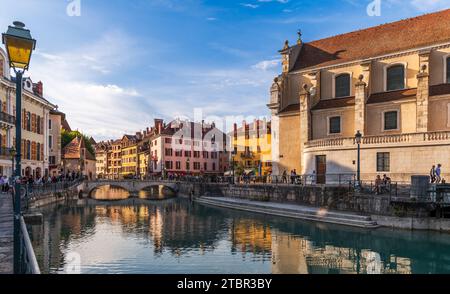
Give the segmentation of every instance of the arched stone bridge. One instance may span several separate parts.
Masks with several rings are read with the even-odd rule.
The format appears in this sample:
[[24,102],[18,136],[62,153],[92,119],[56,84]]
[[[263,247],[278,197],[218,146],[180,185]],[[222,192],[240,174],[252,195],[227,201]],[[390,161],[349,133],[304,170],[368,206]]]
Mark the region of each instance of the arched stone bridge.
[[132,194],[136,194],[143,190],[147,188],[158,186],[162,186],[170,189],[176,193],[179,191],[179,185],[175,182],[158,181],[146,180],[102,180],[100,181],[86,181],[80,184],[77,188],[79,195],[83,195],[90,196],[91,192],[97,188],[104,186],[118,187],[126,190]]

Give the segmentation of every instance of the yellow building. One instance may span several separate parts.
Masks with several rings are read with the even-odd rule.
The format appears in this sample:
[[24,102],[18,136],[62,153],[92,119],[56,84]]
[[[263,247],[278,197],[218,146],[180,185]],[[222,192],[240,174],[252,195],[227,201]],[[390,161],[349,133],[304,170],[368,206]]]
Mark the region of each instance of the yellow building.
[[121,141],[121,176],[125,178],[128,177],[133,177],[138,175],[138,143],[140,139],[140,134],[138,135],[124,135]]
[[248,124],[244,121],[239,129],[235,123],[233,134],[230,134],[234,151],[232,157],[237,175],[243,171],[246,173],[252,173],[257,176],[267,175],[272,172],[271,138],[271,124],[261,120],[256,120],[252,123]]
[[287,41],[280,52],[282,57],[282,72],[274,81],[268,106],[272,113],[271,125],[272,133],[272,156],[274,163],[274,175],[295,169],[305,175],[317,175],[317,183],[330,183],[344,175],[352,176],[356,173],[357,159],[357,146],[354,135],[359,131],[363,136],[361,144],[361,175],[363,180],[374,180],[377,175],[387,174],[394,181],[409,182],[412,175],[428,175],[432,165],[442,164],[444,178],[450,178],[450,117],[450,9],[440,12],[310,42],[303,42],[300,34],[296,44],[291,47]]

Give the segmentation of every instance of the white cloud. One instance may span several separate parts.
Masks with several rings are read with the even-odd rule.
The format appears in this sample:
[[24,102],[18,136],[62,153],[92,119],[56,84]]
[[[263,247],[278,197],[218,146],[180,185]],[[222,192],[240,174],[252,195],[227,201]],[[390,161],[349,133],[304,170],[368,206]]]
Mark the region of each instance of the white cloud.
[[448,8],[450,7],[450,0],[411,0],[411,5],[416,9],[422,12],[425,12],[438,10]]
[[270,69],[273,69],[279,66],[281,61],[280,59],[274,59],[272,60],[265,60],[253,65],[253,68],[262,70],[266,71]]
[[244,7],[251,8],[251,9],[255,9],[259,7],[260,6],[256,4],[246,3],[241,3],[240,5]]

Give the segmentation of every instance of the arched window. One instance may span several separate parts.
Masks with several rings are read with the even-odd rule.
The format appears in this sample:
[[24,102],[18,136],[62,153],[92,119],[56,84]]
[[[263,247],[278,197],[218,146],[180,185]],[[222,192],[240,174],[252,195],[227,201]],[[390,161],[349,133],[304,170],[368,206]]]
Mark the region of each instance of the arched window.
[[351,79],[350,74],[341,74],[335,77],[335,97],[337,98],[342,97],[346,97],[350,96],[350,89]]
[[446,60],[446,82],[449,83],[450,83],[450,57],[447,57]]
[[387,67],[386,76],[386,82],[387,88],[386,86],[387,91],[391,91],[405,89],[405,67],[402,65],[395,65],[388,68]]

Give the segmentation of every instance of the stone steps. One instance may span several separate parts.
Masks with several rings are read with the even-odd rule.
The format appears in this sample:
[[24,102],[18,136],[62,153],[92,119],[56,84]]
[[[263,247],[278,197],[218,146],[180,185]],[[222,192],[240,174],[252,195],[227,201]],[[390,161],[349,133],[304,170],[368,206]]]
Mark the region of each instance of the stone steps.
[[269,203],[253,201],[246,201],[236,200],[229,198],[223,198],[203,197],[195,199],[196,202],[203,204],[247,211],[292,218],[312,221],[330,223],[350,226],[371,229],[377,228],[380,226],[368,216],[363,216],[350,213],[332,212],[323,210],[319,208],[314,208],[287,204]]

